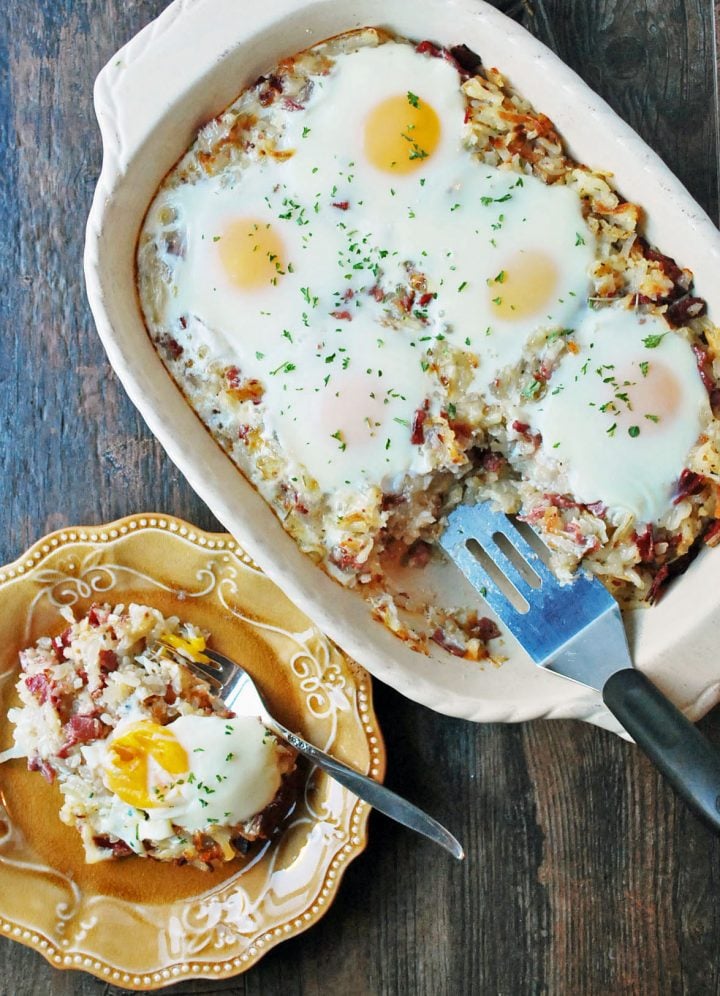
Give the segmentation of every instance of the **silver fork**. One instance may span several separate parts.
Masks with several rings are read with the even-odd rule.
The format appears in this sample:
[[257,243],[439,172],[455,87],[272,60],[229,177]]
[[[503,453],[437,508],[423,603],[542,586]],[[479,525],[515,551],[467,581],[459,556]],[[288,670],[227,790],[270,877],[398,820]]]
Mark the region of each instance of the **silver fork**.
[[412,804],[374,780],[339,761],[286,728],[272,716],[262,695],[249,674],[237,663],[214,650],[206,649],[202,653],[212,661],[212,665],[189,660],[182,654],[182,662],[201,678],[209,683],[228,709],[240,715],[258,716],[265,727],[364,801],[391,818],[443,847],[457,859],[464,859],[464,850],[454,836],[437,821]]

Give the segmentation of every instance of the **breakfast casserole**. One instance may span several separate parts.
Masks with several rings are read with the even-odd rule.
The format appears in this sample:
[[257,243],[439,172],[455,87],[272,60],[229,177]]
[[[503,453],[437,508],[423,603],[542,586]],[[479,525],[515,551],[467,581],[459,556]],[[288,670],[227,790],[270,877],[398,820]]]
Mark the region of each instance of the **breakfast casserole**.
[[551,122],[464,45],[449,50],[367,28],[330,39],[280,63],[205,127],[162,184],[147,212],[137,249],[138,288],[147,328],[166,366],[209,431],[268,502],[297,544],[341,584],[359,588],[383,623],[419,651],[433,640],[455,655],[481,659],[500,630],[476,611],[409,604],[394,576],[396,566],[424,567],[450,510],[459,503],[489,500],[533,526],[548,547],[555,574],[568,581],[579,567],[596,573],[625,607],[654,602],[702,544],[720,541],[720,458],[717,413],[720,335],[693,289],[691,273],[644,239],[641,208],[622,199],[608,174],[572,160]]
[[21,704],[7,713],[14,728],[14,747],[0,756],[0,762],[25,756],[29,767],[60,787],[62,821],[79,829],[88,863],[133,856],[209,868],[244,854],[255,841],[269,839],[293,803],[298,789],[294,750],[278,742],[255,717],[233,715],[211,692],[208,685],[187,668],[182,659],[202,659],[206,635],[196,627],[144,605],[95,605],[76,622],[69,607],[63,610],[69,625],[58,636],[42,638],[19,654],[22,672],[16,685]]

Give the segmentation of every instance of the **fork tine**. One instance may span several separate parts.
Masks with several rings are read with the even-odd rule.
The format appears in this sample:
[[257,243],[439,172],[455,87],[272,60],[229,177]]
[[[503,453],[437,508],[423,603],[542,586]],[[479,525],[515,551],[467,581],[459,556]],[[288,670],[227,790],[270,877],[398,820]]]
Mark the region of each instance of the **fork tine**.
[[219,670],[219,679],[224,683],[237,673],[239,666],[236,662],[215,650],[205,648],[204,654],[212,660]]
[[219,669],[205,664],[183,657],[178,660],[194,673],[215,686],[221,687],[223,683],[222,675]]

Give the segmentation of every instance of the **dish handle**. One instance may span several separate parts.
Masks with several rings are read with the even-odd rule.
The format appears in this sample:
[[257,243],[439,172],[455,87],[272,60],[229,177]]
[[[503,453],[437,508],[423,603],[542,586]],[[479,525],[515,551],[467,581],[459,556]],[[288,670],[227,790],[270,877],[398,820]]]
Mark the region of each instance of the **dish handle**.
[[[157,18],[148,24],[109,60],[96,78],[94,89],[94,105],[103,140],[105,169],[122,173],[137,151],[156,128],[158,123],[179,98],[178,76],[183,77],[183,67],[197,65],[212,66],[231,44],[234,24],[241,26],[252,8],[251,0],[174,0]],[[289,0],[281,0],[280,6],[286,6]]]

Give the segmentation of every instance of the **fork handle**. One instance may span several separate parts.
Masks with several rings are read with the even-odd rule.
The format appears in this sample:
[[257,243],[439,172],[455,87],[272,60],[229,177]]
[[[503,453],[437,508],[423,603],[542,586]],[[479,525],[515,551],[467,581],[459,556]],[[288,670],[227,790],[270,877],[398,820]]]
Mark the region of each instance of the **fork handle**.
[[602,692],[604,702],[677,792],[705,823],[715,830],[720,832],[720,751],[709,742],[674,704],[670,702],[643,673],[633,668],[619,670],[607,680]]
[[371,778],[351,768],[293,733],[276,721],[268,722],[266,716],[265,724],[271,731],[289,744],[309,760],[332,776],[337,781],[367,803],[387,816],[443,847],[458,859],[464,858],[464,851],[457,839],[437,821],[409,802]]

